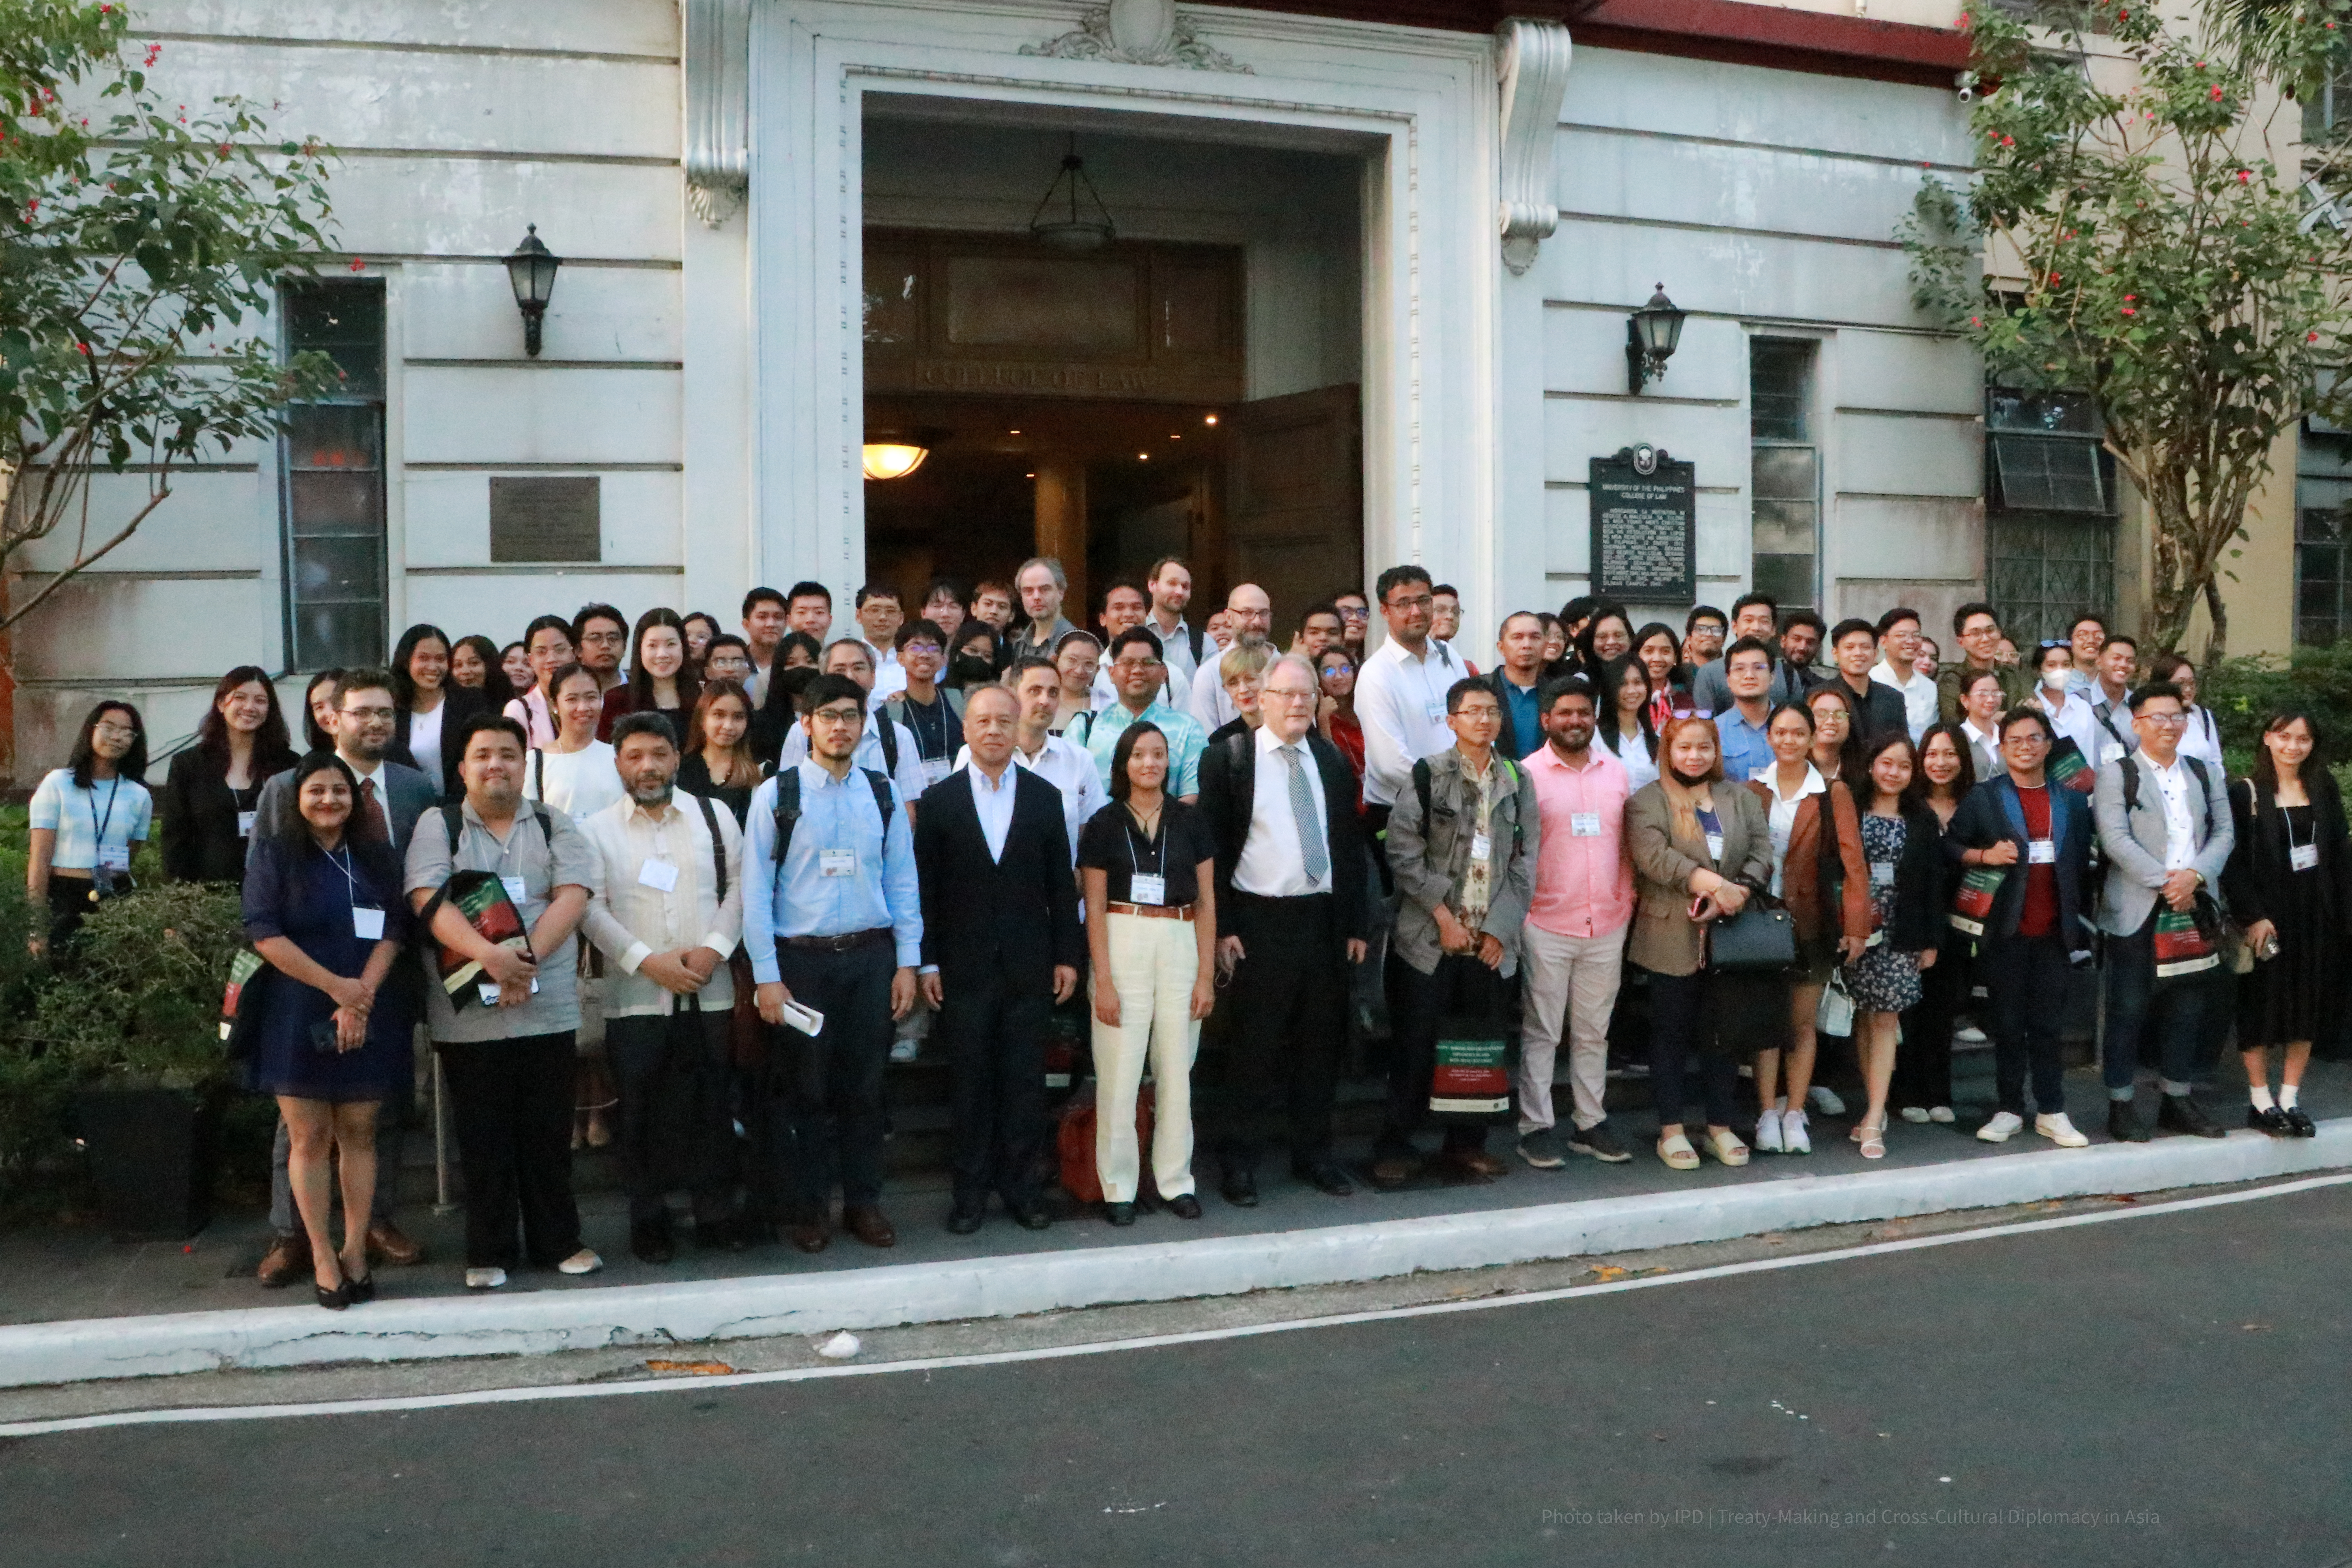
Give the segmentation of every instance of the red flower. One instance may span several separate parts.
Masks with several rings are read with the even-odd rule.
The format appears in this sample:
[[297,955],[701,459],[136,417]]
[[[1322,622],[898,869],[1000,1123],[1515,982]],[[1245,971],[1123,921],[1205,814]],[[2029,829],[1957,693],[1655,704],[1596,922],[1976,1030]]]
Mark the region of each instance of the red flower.
[[360,272],[364,270],[365,264],[362,258],[354,257],[350,264],[350,269],[353,272]]
[[2220,101],[2224,96],[2222,88],[2217,85],[2210,89],[2210,98],[2215,101]]
[[2314,331],[2307,333],[2306,342],[2312,343],[2315,343],[2319,339],[2319,334]]
[[2127,306],[2124,306],[2121,312],[2124,316],[2132,316],[2136,315],[2136,310],[2133,307]]

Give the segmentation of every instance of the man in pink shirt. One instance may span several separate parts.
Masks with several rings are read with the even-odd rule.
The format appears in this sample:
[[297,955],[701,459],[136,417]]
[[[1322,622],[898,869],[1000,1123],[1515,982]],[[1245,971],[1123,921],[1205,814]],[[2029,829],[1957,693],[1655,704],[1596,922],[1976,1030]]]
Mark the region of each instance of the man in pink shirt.
[[1573,1112],[1566,1150],[1609,1163],[1625,1163],[1632,1155],[1607,1123],[1603,1103],[1609,1023],[1620,984],[1626,931],[1634,906],[1633,874],[1622,832],[1630,776],[1616,759],[1593,745],[1597,706],[1593,688],[1580,676],[1547,681],[1540,695],[1540,720],[1548,742],[1523,761],[1537,796],[1540,827],[1533,897],[1522,938],[1526,983],[1519,1089],[1519,1155],[1536,1169],[1559,1169],[1566,1162],[1554,1129],[1553,1071],[1564,1022],[1568,1028]]

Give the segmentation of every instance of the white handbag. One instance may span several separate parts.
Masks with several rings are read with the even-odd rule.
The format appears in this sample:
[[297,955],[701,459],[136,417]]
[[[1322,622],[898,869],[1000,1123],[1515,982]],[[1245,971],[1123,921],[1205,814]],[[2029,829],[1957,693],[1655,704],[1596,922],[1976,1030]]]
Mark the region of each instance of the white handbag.
[[1852,1033],[1855,1011],[1854,1003],[1845,984],[1843,968],[1833,972],[1823,990],[1817,1008],[1816,1027],[1820,1033],[1838,1037],[1849,1037]]

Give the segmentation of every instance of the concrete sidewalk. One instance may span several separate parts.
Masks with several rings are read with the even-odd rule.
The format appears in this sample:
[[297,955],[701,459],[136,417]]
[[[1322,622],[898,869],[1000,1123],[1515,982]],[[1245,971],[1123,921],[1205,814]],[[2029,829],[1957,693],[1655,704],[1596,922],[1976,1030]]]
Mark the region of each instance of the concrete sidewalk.
[[1946,1156],[1862,1164],[1842,1137],[1811,1161],[1764,1160],[1749,1169],[1680,1178],[1646,1160],[1618,1168],[1573,1167],[1570,1181],[1528,1171],[1486,1188],[1441,1188],[1340,1204],[1297,1187],[1274,1187],[1258,1211],[1209,1205],[1222,1225],[1160,1223],[1134,1232],[1075,1222],[1036,1237],[1000,1223],[982,1235],[997,1245],[1034,1248],[973,1256],[972,1244],[915,1223],[893,1263],[847,1243],[814,1260],[771,1249],[730,1258],[737,1268],[770,1268],[789,1258],[793,1272],[691,1279],[630,1264],[644,1283],[584,1282],[484,1295],[411,1293],[390,1270],[383,1300],[340,1315],[300,1305],[86,1317],[0,1327],[0,1387],[226,1369],[528,1353],[619,1345],[649,1346],[1026,1314],[1116,1302],[1178,1300],[1654,1247],[1806,1227],[2099,1194],[2144,1192],[2251,1180],[2352,1165],[2352,1115],[2323,1121],[2317,1139],[2280,1141],[2242,1131],[2219,1141],[2173,1137],[2079,1150],[1992,1148],[1943,1128],[1897,1128],[1896,1144]]

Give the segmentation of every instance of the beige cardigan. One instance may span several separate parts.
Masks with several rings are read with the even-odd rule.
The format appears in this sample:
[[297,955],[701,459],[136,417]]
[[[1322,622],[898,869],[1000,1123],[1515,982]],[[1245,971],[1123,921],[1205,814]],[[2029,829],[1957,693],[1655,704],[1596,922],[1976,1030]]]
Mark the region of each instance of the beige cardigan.
[[1769,886],[1772,870],[1769,816],[1759,797],[1743,785],[1721,780],[1710,787],[1715,812],[1723,828],[1724,852],[1720,861],[1709,856],[1704,840],[1674,836],[1672,808],[1659,783],[1647,784],[1629,799],[1624,815],[1624,836],[1635,873],[1637,906],[1627,952],[1629,961],[1655,973],[1685,977],[1699,971],[1703,955],[1702,931],[1689,916],[1691,873],[1703,868],[1759,889]]

